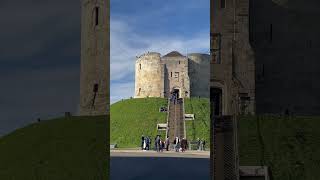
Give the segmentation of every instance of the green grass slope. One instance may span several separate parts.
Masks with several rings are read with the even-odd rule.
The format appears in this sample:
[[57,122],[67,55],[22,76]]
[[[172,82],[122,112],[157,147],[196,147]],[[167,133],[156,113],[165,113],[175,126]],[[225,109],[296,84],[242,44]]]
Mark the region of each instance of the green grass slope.
[[185,113],[188,114],[194,114],[195,116],[195,120],[193,121],[186,121],[187,137],[189,141],[197,140],[197,138],[204,139],[205,138],[207,150],[209,146],[210,148],[210,103],[208,98],[189,98],[185,99]]
[[108,153],[107,138],[108,121],[105,116],[99,116],[95,117],[82,117],[60,118],[36,123],[15,131],[5,136],[0,138],[0,180],[69,180],[73,179],[82,180],[96,180],[107,179],[108,165],[107,157]]
[[[167,113],[159,112],[159,108],[163,106],[167,108],[167,100],[163,98],[138,98],[136,99],[129,99],[117,102],[111,105],[110,112],[110,143],[112,144],[116,143],[119,148],[140,147],[141,135],[150,136],[153,141],[154,137],[158,134],[156,127],[158,123],[167,123]],[[164,139],[165,131],[162,131],[162,136]]]
[[290,117],[268,116],[262,116],[258,117],[250,116],[240,117],[239,130],[239,145],[240,165],[259,165],[263,164],[269,166],[274,180],[319,180],[320,160],[320,133],[319,129],[320,125],[320,117]]

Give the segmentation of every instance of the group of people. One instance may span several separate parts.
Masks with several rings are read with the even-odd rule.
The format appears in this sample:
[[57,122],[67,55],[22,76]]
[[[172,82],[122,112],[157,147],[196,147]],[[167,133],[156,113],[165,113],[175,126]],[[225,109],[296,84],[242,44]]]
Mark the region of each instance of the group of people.
[[179,137],[176,137],[174,140],[173,145],[174,143],[174,148],[176,152],[185,152],[185,150],[186,150],[188,146],[188,142],[187,139],[183,138],[182,137],[181,141]]
[[200,140],[200,138],[198,138],[197,141],[197,150],[200,151],[204,151],[205,149],[205,142],[206,144],[205,140]]
[[144,137],[143,135],[141,138],[141,149],[144,150],[150,150],[151,144],[151,140],[149,136]]
[[[160,137],[160,135],[157,135],[154,140],[155,140],[154,143],[154,150],[160,152],[158,151],[163,151],[163,149],[169,150],[169,138],[167,138],[164,142]],[[148,136],[146,136],[146,137],[142,135],[141,140],[141,150],[148,151],[146,150],[151,150],[151,138]]]
[[178,98],[178,94],[174,92],[171,92],[171,94],[170,101],[173,102],[175,103],[173,104],[177,104],[181,103],[181,99]]
[[[161,139],[160,135],[157,135],[154,140],[154,150],[158,152],[163,152],[164,150],[169,151],[170,149],[170,142],[169,137],[165,137],[167,138],[165,140]],[[176,137],[173,142],[173,149],[177,152],[185,152],[188,146],[188,142],[187,139],[183,138],[181,139],[178,137]],[[146,151],[151,149],[151,140],[149,136],[142,136],[141,139],[141,150],[142,150]]]

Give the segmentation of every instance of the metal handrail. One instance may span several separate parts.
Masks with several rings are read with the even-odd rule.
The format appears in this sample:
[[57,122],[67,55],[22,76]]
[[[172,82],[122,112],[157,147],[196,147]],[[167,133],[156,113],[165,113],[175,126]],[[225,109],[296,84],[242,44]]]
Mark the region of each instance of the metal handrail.
[[170,98],[168,98],[167,112],[167,124],[166,135],[165,139],[166,138],[168,137],[169,125],[169,120],[170,106]]

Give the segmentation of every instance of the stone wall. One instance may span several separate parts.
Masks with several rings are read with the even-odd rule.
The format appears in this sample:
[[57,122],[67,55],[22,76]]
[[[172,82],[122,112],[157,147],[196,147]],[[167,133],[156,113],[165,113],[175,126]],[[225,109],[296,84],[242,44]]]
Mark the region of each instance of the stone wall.
[[210,62],[211,58],[209,54],[191,53],[193,54],[188,54],[189,63],[189,67],[190,87],[191,97],[204,97],[209,98],[210,96],[210,85],[209,87],[210,81]]
[[179,90],[179,97],[202,97],[209,98],[210,92],[209,86],[210,62],[210,55],[197,53],[189,54],[188,57],[182,55],[178,52],[174,51],[162,56],[158,53],[154,52],[145,54],[141,56],[136,60],[135,69],[135,98],[150,97],[170,97],[170,93],[175,89]]
[[166,96],[169,97],[170,93],[175,89],[179,89],[180,97],[190,97],[190,85],[188,71],[188,59],[184,56],[164,56],[160,59],[162,59],[163,64],[165,64],[165,88]]
[[143,55],[139,57],[136,61],[135,68],[135,98],[154,97],[164,97],[164,66],[161,61],[161,58],[159,53],[152,52]]
[[[109,113],[109,81],[110,73],[109,69],[110,63],[109,59],[110,53],[109,32],[109,15],[110,9],[109,0],[82,0],[81,3],[82,8],[81,13],[82,14],[81,21],[81,52],[80,97],[80,115],[101,115]],[[94,93],[94,87],[96,83],[97,91],[98,92]]]
[[248,0],[225,1],[225,5],[221,4],[223,1],[212,0],[211,4],[211,52],[212,56],[210,78],[210,88],[220,89],[222,91],[221,104],[221,115],[230,115],[238,113],[255,113],[255,84],[254,71],[255,69],[253,52],[249,43],[248,26],[249,3]]
[[320,38],[319,34],[320,30],[320,26],[317,22],[320,17],[320,2],[315,0],[305,1],[289,0],[291,1],[272,1],[263,0],[259,1],[251,1],[250,8],[251,23],[250,24],[250,35],[251,43],[255,52],[256,60],[256,91],[257,113],[283,113],[288,109],[290,113],[298,115],[320,115],[320,94],[319,96],[320,86],[319,80],[320,74]]

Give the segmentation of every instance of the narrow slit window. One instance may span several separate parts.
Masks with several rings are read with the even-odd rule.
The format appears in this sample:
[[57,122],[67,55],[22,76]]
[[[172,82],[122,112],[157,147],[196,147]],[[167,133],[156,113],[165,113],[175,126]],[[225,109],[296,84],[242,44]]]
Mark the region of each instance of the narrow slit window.
[[172,76],[172,71],[171,73],[171,78]]
[[96,26],[99,25],[99,7],[96,7],[95,10],[95,24]]
[[270,25],[270,42],[272,42],[273,34],[273,27],[271,23]]
[[141,71],[141,64],[139,64],[139,68]]
[[226,8],[226,0],[221,0],[221,7],[222,9]]

